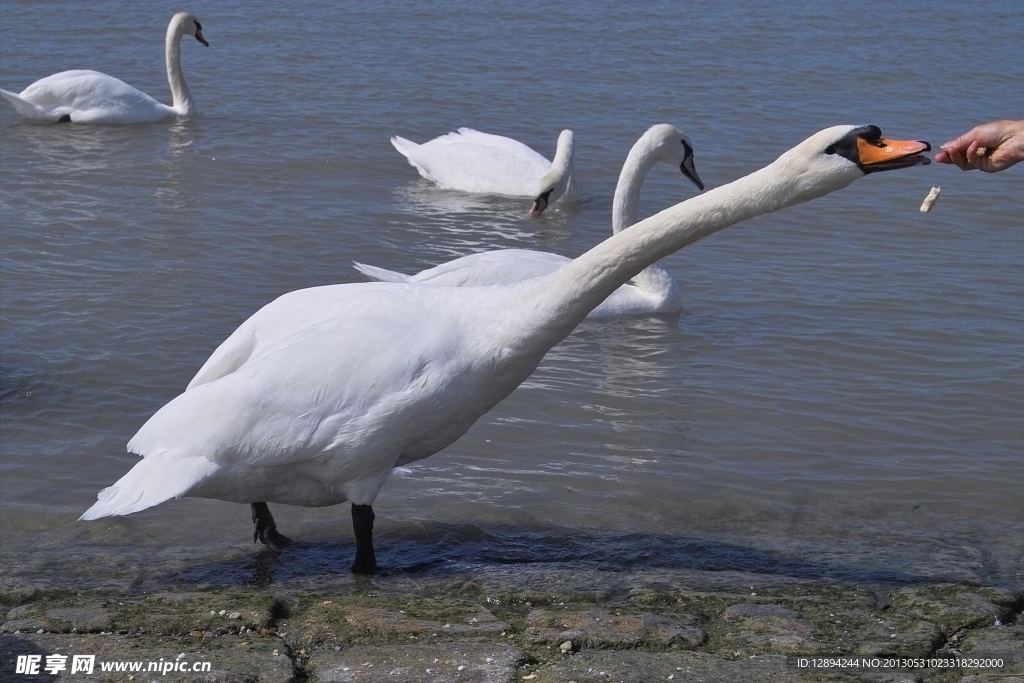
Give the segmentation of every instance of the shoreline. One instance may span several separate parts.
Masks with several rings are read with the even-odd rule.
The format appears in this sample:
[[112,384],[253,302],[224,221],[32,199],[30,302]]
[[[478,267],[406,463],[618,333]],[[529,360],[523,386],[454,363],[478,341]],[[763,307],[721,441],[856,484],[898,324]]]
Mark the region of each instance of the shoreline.
[[[297,682],[456,681],[553,683],[611,681],[825,681],[1018,682],[1024,680],[1024,592],[993,586],[941,583],[877,586],[744,573],[644,569],[616,572],[522,566],[482,570],[399,572],[368,578],[333,573],[298,581],[245,586],[177,585],[151,590],[85,590],[12,587],[0,594],[0,669],[3,680],[57,680],[53,675],[14,675],[17,656],[96,654],[96,673],[64,675],[73,680],[133,680]],[[209,662],[210,672],[171,671],[164,674],[99,673],[101,662]]]

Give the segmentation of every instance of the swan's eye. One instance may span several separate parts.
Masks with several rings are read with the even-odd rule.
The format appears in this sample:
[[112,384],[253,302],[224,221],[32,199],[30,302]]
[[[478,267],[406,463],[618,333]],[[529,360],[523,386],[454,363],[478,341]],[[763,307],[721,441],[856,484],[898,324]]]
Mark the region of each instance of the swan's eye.
[[833,144],[834,145],[829,145],[824,151],[825,154],[830,154],[828,155],[835,154],[837,151],[837,147]]
[[202,29],[202,27],[199,21],[195,21],[194,24],[195,22],[196,29],[201,31]]

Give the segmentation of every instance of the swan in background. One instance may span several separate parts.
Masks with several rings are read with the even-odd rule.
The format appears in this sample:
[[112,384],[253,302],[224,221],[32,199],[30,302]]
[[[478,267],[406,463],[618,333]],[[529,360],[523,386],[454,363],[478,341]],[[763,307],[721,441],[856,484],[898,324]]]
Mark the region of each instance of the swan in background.
[[547,206],[561,198],[571,201],[576,199],[573,174],[574,133],[565,129],[559,135],[555,156],[551,162],[527,146],[510,138],[484,133],[468,128],[459,128],[457,132],[449,133],[420,145],[397,135],[391,139],[392,144],[424,178],[443,188],[468,192],[534,198],[533,204],[527,215],[539,216]]
[[209,45],[203,36],[201,24],[192,14],[183,12],[173,15],[167,30],[165,45],[167,73],[173,100],[172,106],[164,105],[141,91],[112,76],[89,70],[73,70],[61,72],[37,81],[17,95],[0,89],[0,94],[12,104],[22,117],[33,120],[62,123],[67,122],[99,124],[127,124],[155,122],[174,116],[188,117],[195,114],[195,104],[183,77],[180,62],[180,44],[183,35],[192,35],[205,46]]
[[838,126],[816,133],[761,170],[665,210],[613,236],[553,273],[513,284],[481,287],[434,287],[400,283],[357,283],[315,287],[286,293],[252,315],[216,349],[182,393],[156,412],[131,439],[127,449],[144,457],[125,476],[98,494],[98,501],[80,517],[86,520],[133,513],[184,495],[251,504],[256,537],[275,550],[289,542],[277,529],[266,501],[316,508],[350,501],[356,542],[355,573],[373,574],[377,568],[372,541],[374,499],[393,469],[427,457],[447,447],[533,373],[546,354],[617,288],[657,260],[734,223],[814,199],[848,185],[869,173],[926,164],[928,143],[883,140],[877,126]]
[[[355,268],[371,279],[389,282],[404,282],[444,286],[475,286],[489,284],[507,284],[547,274],[569,263],[570,258],[552,253],[521,249],[503,249],[471,254],[420,272],[414,275],[408,275],[356,262]],[[702,191],[704,186],[695,169],[693,148],[688,136],[671,124],[658,124],[648,129],[631,148],[618,179],[613,202],[612,229],[615,234],[635,223],[641,187],[649,171],[660,161],[677,167]],[[635,276],[632,283],[624,284],[589,314],[591,318],[621,315],[633,315],[679,312],[682,308],[682,296],[675,278],[655,263]]]

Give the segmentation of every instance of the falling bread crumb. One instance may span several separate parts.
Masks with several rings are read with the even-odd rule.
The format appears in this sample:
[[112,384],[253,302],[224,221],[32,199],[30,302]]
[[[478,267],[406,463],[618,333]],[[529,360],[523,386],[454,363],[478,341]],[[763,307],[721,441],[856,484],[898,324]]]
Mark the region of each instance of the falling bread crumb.
[[929,193],[923,201],[920,207],[920,213],[927,213],[931,211],[938,198],[941,191],[941,187],[932,187]]

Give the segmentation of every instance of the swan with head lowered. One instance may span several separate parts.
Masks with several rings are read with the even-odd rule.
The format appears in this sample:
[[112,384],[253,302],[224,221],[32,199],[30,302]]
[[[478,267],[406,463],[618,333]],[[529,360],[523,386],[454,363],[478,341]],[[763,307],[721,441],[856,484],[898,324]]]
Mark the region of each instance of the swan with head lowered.
[[554,160],[550,161],[522,143],[507,137],[484,133],[468,128],[459,128],[457,132],[449,133],[422,144],[418,144],[398,136],[391,138],[392,144],[424,178],[443,188],[475,193],[534,198],[528,215],[537,216],[561,197],[570,202],[576,198],[573,173],[574,135],[571,130],[563,130],[559,135]]
[[73,70],[61,72],[37,81],[18,94],[0,90],[0,94],[26,119],[50,122],[68,122],[98,124],[130,124],[156,122],[172,117],[189,117],[195,114],[195,104],[182,74],[180,62],[180,45],[183,35],[192,35],[205,46],[209,45],[203,36],[201,24],[193,14],[183,12],[173,15],[167,30],[165,46],[167,73],[173,101],[171,106],[163,104],[141,91],[112,76],[89,70]]
[[373,573],[377,567],[372,542],[373,502],[393,468],[428,457],[451,444],[532,374],[546,354],[619,286],[662,257],[737,222],[804,202],[845,187],[866,174],[928,163],[928,143],[887,141],[876,126],[839,126],[820,131],[757,172],[665,210],[613,236],[552,274],[508,285],[476,287],[436,287],[399,283],[358,283],[316,287],[286,293],[257,311],[218,347],[183,392],[155,413],[130,440],[128,449],[144,457],[122,478],[98,494],[98,501],[81,516],[87,520],[133,513],[184,495],[251,504],[256,537],[275,550],[289,542],[277,530],[267,502],[316,507],[350,502],[356,543],[355,573]]
[[[551,273],[570,262],[570,258],[553,253],[522,249],[504,249],[471,254],[420,272],[414,275],[408,275],[356,262],[355,268],[373,280],[444,286],[476,286],[490,284],[507,284]],[[646,176],[656,163],[661,162],[677,167],[700,189],[705,189],[695,169],[693,147],[688,137],[671,124],[658,124],[647,130],[630,150],[619,177],[613,200],[612,229],[615,234],[635,223],[641,187]],[[675,278],[657,264],[652,264],[614,292],[588,315],[592,318],[622,315],[635,315],[679,312],[682,308],[682,296]]]

